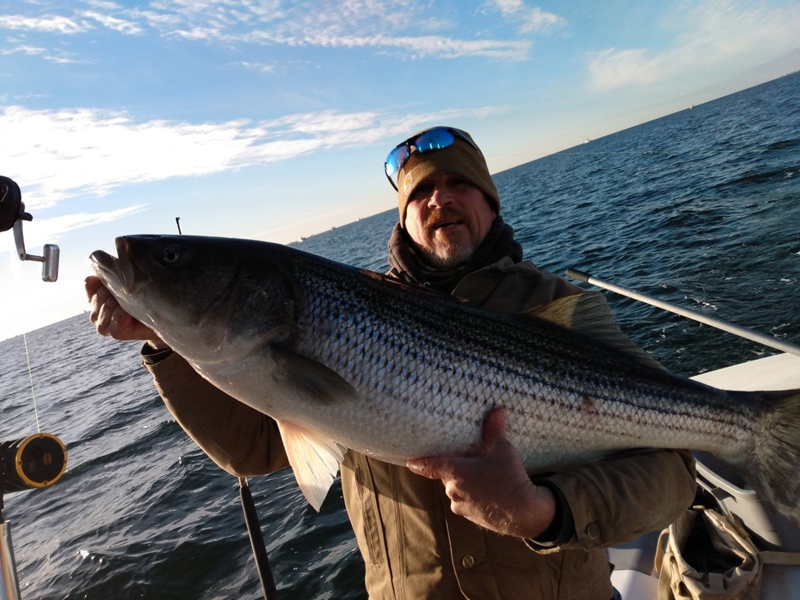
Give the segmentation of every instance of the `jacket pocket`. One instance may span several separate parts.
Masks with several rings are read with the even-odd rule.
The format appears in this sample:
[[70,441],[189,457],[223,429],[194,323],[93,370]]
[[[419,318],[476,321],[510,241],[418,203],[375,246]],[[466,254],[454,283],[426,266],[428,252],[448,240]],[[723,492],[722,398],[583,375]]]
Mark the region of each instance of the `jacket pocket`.
[[369,556],[364,558],[368,565],[374,568],[379,568],[385,564],[384,546],[374,487],[368,464],[359,460],[354,469],[354,473],[359,506],[363,522],[361,535],[363,536]]

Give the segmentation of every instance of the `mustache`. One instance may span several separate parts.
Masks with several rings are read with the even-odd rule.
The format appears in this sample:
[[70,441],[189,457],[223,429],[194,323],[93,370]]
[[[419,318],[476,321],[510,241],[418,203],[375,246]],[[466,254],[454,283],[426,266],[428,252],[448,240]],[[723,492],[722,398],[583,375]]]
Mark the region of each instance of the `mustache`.
[[456,209],[448,207],[437,209],[429,213],[424,223],[425,228],[429,228],[445,222],[458,221],[468,222],[464,214],[460,211]]

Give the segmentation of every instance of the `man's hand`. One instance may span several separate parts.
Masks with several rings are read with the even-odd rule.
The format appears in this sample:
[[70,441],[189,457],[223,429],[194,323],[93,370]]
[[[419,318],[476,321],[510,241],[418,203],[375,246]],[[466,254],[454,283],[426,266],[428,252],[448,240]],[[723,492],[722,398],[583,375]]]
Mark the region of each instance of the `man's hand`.
[[102,283],[98,277],[90,276],[85,279],[85,290],[91,307],[90,320],[95,326],[98,333],[119,340],[138,340],[147,341],[155,350],[168,347],[153,330],[134,318],[125,311]]
[[503,409],[493,409],[486,417],[483,430],[483,447],[477,456],[409,459],[406,464],[413,473],[432,479],[441,479],[451,503],[451,510],[473,522],[492,531],[521,538],[536,538],[548,528],[555,516],[556,501],[551,490],[545,487],[534,485],[527,474],[516,450],[505,436],[505,417]]

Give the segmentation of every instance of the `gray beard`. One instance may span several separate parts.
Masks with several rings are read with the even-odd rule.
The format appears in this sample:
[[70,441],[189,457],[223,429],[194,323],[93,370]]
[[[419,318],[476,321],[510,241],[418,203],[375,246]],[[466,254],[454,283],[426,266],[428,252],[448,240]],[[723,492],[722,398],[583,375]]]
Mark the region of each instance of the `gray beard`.
[[470,259],[477,248],[474,244],[465,245],[452,245],[448,244],[443,246],[439,245],[436,251],[430,251],[426,249],[419,248],[420,252],[423,256],[426,263],[435,268],[454,268],[465,263]]

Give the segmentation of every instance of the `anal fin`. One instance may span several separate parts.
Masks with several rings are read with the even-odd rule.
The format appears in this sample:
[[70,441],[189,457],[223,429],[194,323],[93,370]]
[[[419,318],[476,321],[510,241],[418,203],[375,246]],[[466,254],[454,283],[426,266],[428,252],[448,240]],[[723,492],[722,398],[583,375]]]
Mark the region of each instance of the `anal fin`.
[[299,486],[304,495],[313,508],[318,512],[337,474],[346,449],[329,438],[310,429],[289,422],[277,421],[289,462],[292,467]]

